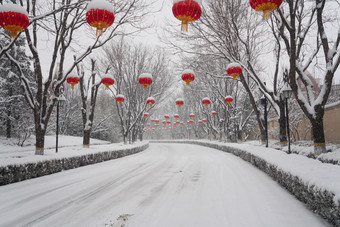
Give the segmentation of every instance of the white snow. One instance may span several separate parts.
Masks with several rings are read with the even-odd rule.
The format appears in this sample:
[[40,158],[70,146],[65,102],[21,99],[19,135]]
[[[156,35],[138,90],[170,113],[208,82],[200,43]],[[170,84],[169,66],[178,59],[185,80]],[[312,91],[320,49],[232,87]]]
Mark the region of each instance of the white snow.
[[183,71],[182,74],[194,74],[195,75],[194,71],[190,69],[187,69]]
[[206,97],[201,100],[206,100],[210,101],[210,98]]
[[[119,159],[80,168],[0,187],[0,226],[87,226],[172,227],[193,227],[224,226],[237,227],[241,226],[266,227],[309,226],[307,227],[326,226],[328,225],[308,209],[269,177],[250,164],[230,154],[213,149],[194,145],[178,144],[151,144],[149,149],[140,153]],[[285,166],[290,162],[287,167],[307,171],[307,175],[319,172],[319,165],[310,168],[305,159],[291,155],[278,154],[274,151],[262,148],[253,150],[256,153],[261,154],[268,159],[275,157],[272,161]],[[239,148],[254,149],[254,147],[235,144]],[[331,178],[335,174],[329,170],[328,174]],[[307,165],[300,165],[301,161]],[[320,181],[327,181],[321,177]],[[340,182],[334,179],[334,183]],[[318,175],[314,178],[323,176]]]
[[111,12],[114,12],[114,9],[112,4],[107,1],[103,0],[93,0],[88,4],[87,8],[87,12],[88,11],[92,9],[100,9],[107,10]]
[[70,157],[99,152],[118,150],[127,147],[134,147],[138,145],[123,145],[122,143],[112,144],[106,141],[103,141],[91,138],[91,144],[89,148],[83,148],[82,144],[82,137],[76,137],[59,135],[58,148],[58,153],[55,152],[56,140],[56,136],[45,136],[45,150],[43,156],[38,155],[34,155],[35,151],[34,141],[32,139],[29,141],[30,145],[23,147],[15,146],[14,143],[15,141],[0,137],[0,166],[3,166],[15,164],[21,164],[61,158]]
[[125,98],[124,95],[119,94],[115,97],[118,98]]
[[234,67],[240,67],[242,66],[238,63],[230,63],[227,67],[228,69]]
[[155,101],[155,99],[153,97],[149,97],[148,99],[147,97],[147,101],[151,101],[151,100]]
[[152,74],[148,73],[142,73],[139,78],[151,78],[152,80]]
[[176,102],[179,101],[185,101],[181,98],[177,98],[176,101]]
[[27,17],[28,15],[28,14],[24,7],[23,7],[19,4],[15,4],[10,3],[6,4],[0,5],[0,12],[15,12],[25,14]]

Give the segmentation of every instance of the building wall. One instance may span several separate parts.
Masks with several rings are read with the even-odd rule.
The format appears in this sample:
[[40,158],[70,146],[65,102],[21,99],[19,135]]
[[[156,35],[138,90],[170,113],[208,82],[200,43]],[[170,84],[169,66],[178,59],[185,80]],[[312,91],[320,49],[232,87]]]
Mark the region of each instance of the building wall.
[[[335,143],[340,143],[340,103],[336,103],[338,104],[332,106],[325,109],[324,120],[324,127],[326,142]],[[297,129],[290,127],[291,134],[291,138],[298,140],[312,140],[312,133],[311,126],[310,122],[307,117],[303,116],[299,125]],[[277,119],[268,121],[268,129],[271,133],[277,131],[279,134],[279,124]],[[269,132],[269,139],[277,139],[278,134],[276,135],[271,135]]]

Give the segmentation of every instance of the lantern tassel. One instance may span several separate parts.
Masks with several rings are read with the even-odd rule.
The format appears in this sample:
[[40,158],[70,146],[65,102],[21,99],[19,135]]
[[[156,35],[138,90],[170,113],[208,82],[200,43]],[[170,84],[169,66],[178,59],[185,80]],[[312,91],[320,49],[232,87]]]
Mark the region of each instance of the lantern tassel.
[[109,85],[105,84],[105,90],[108,90],[109,89]]
[[143,85],[143,89],[146,90],[147,89],[147,85]]
[[17,31],[10,31],[10,38],[13,39],[17,37]]
[[270,11],[264,11],[263,14],[263,19],[266,20],[270,19]]
[[189,86],[190,84],[189,80],[188,82],[187,80],[186,85]]
[[97,28],[96,33],[97,38],[98,37],[102,35],[103,33],[103,28]]
[[75,84],[72,83],[71,86],[72,91],[73,90],[75,85]]
[[181,27],[181,31],[189,32],[188,31],[188,21],[182,21]]
[[204,104],[206,108],[208,105],[208,104]]

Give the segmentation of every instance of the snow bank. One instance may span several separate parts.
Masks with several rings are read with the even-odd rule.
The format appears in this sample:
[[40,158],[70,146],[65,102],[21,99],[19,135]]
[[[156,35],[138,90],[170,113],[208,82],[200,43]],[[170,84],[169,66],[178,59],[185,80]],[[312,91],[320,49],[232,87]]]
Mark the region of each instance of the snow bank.
[[[117,145],[106,145],[94,146],[85,149],[83,148],[68,148],[60,149],[60,152],[56,155],[33,156],[31,160],[29,157],[17,160],[12,164],[4,165],[0,166],[0,185],[4,185],[51,174],[63,171],[64,170],[72,169],[88,165],[102,162],[126,156],[140,152],[148,148],[149,144],[148,142],[143,142],[132,145],[121,146]],[[69,150],[74,150],[74,152],[70,152]],[[39,162],[37,158],[41,158]]]
[[340,226],[340,184],[339,180],[340,172],[340,166],[320,162],[320,161],[296,154],[289,154],[271,148],[267,148],[243,144],[236,144],[207,141],[157,141],[161,143],[165,142],[186,143],[195,144],[209,147],[224,151],[235,155],[250,163],[266,173],[295,196],[297,198],[304,203],[313,211],[325,219],[334,226]]

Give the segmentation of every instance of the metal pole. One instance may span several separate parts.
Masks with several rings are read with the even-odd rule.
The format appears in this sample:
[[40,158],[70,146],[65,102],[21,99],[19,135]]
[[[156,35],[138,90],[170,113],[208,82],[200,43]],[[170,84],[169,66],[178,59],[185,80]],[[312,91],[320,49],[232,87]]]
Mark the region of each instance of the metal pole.
[[58,153],[58,142],[59,126],[59,99],[57,102],[57,112],[56,127],[56,153]]
[[288,100],[286,97],[285,101],[286,111],[286,119],[287,129],[288,145],[288,154],[292,153],[291,152],[290,145],[290,134],[289,123],[289,119],[288,114],[289,116],[288,104]]

